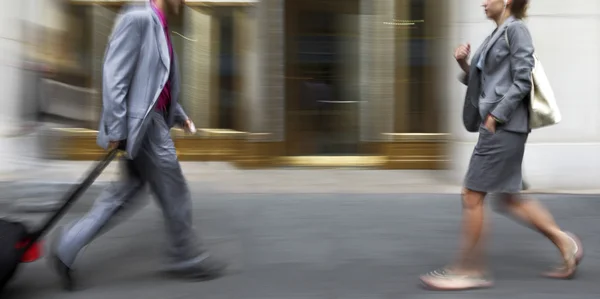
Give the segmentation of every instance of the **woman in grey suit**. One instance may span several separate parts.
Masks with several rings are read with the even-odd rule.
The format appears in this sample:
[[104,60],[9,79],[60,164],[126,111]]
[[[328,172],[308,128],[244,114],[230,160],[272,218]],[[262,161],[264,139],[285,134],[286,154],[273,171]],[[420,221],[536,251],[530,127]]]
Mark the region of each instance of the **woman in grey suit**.
[[455,265],[433,271],[421,277],[422,284],[430,288],[446,290],[457,290],[490,287],[494,284],[487,274],[482,255],[482,232],[484,228],[484,210],[483,201],[487,193],[499,194],[497,205],[501,211],[538,230],[556,245],[562,256],[562,262],[560,266],[546,273],[547,277],[564,279],[572,277],[583,256],[583,249],[579,239],[574,235],[560,229],[549,212],[537,200],[520,198],[519,194],[522,189],[522,164],[526,140],[530,131],[529,127],[528,104],[531,87],[531,75],[534,64],[532,39],[526,25],[522,22],[528,5],[527,0],[484,0],[483,6],[487,17],[496,23],[497,27],[473,56],[472,65],[467,63],[471,45],[462,45],[455,50],[455,57],[464,72],[461,80],[467,87],[463,117],[464,126],[470,131],[479,133],[479,138],[472,155],[464,183],[461,253]]

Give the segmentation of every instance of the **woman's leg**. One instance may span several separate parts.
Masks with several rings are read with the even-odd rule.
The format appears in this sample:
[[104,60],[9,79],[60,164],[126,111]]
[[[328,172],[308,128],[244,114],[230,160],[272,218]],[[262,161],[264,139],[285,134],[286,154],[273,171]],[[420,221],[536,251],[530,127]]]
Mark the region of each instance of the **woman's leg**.
[[463,214],[462,223],[462,228],[461,249],[458,261],[454,269],[456,272],[468,274],[480,274],[485,271],[483,252],[484,244],[483,240],[484,224],[484,216],[485,210],[484,203],[485,193],[466,189],[463,191],[462,204],[462,210]]
[[483,243],[482,238],[484,230],[484,207],[483,203],[486,193],[465,189],[462,196],[463,210],[461,248],[458,259],[453,266],[432,271],[421,277],[421,282],[427,287],[440,290],[463,290],[467,289],[491,287],[493,282],[485,276],[485,264],[483,261]]
[[499,199],[498,206],[501,208],[497,210],[509,216],[527,226],[538,231],[548,238],[559,250],[564,260],[565,267],[558,269],[558,273],[548,273],[550,276],[558,278],[569,278],[575,270],[576,264],[581,260],[583,252],[579,241],[577,238],[566,233],[557,225],[552,215],[539,201],[532,198],[524,198],[520,195],[507,195]]

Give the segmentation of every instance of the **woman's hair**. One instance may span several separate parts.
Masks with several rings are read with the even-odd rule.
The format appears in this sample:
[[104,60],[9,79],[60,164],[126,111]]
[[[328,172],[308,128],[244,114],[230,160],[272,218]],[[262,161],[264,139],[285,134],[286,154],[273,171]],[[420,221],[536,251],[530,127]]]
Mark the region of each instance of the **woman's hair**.
[[511,7],[511,13],[518,19],[523,19],[528,15],[526,15],[528,8],[529,0],[513,0]]

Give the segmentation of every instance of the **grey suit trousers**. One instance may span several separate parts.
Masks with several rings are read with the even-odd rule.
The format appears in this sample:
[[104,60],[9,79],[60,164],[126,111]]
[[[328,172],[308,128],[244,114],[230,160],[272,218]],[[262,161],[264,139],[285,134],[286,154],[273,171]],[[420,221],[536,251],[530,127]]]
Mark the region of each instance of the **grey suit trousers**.
[[150,112],[151,119],[141,147],[137,155],[132,160],[124,159],[120,161],[122,169],[122,177],[107,187],[96,201],[88,214],[65,228],[57,242],[55,249],[58,257],[65,265],[72,267],[79,252],[95,238],[118,223],[117,219],[127,214],[139,206],[145,198],[144,189],[148,184],[151,191],[155,196],[163,212],[170,244],[168,251],[170,270],[177,270],[192,267],[203,260],[203,254],[192,225],[192,209],[189,189],[182,172],[164,115],[158,112]]

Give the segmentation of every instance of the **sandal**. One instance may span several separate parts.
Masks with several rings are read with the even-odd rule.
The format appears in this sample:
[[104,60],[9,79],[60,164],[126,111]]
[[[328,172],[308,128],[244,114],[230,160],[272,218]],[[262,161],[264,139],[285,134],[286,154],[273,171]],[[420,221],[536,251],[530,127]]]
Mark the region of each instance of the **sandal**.
[[577,268],[584,256],[583,246],[580,240],[577,236],[569,232],[565,232],[566,236],[572,241],[572,251],[568,258],[563,262],[563,264],[548,272],[544,273],[545,277],[557,279],[571,279],[576,275]]
[[427,289],[442,291],[452,291],[488,288],[493,286],[493,281],[485,275],[467,275],[454,273],[447,268],[442,268],[430,272],[420,277],[421,282]]

